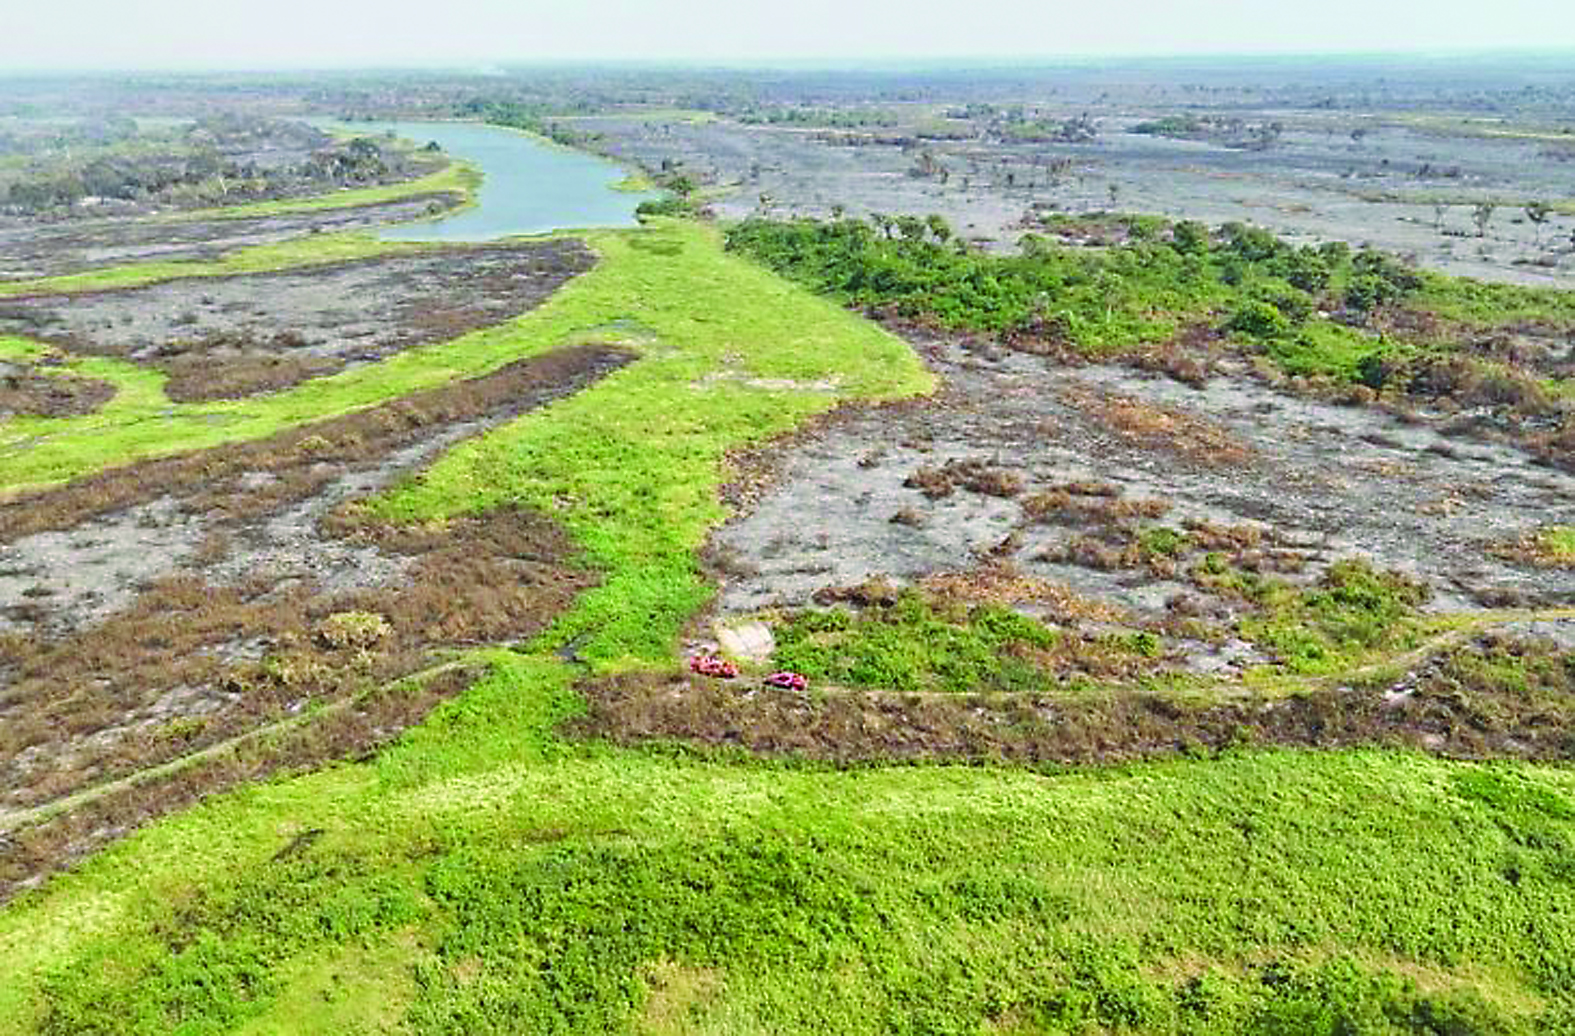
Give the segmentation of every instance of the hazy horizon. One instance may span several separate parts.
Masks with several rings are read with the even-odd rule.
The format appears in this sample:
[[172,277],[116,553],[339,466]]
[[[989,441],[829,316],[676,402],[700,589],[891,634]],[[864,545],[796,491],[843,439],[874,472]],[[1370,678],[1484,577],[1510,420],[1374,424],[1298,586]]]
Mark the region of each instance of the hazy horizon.
[[1210,58],[1548,56],[1575,49],[1575,7],[1550,12],[1545,0],[1506,0],[1489,8],[1460,1],[1379,5],[1361,0],[1330,0],[1314,7],[1289,8],[1257,0],[1140,0],[1069,12],[1027,0],[980,0],[959,17],[956,5],[878,0],[856,6],[816,0],[785,6],[745,0],[722,9],[685,0],[658,5],[638,0],[590,0],[578,6],[537,4],[523,10],[502,0],[453,0],[436,20],[428,7],[357,0],[333,5],[281,0],[267,6],[266,19],[194,0],[154,0],[135,6],[94,1],[87,8],[29,6],[26,15],[12,16],[0,41],[0,68],[7,72],[347,70],[620,63],[728,66],[989,63]]

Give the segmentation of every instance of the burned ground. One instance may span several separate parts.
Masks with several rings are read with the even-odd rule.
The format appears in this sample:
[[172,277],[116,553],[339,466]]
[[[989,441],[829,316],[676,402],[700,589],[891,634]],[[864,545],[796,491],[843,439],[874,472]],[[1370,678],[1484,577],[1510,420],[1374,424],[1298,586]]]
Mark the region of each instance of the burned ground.
[[[1438,121],[1309,109],[1288,112],[1280,99],[1252,101],[1233,95],[1226,110],[1238,119],[1257,102],[1261,118],[1284,126],[1275,145],[1259,150],[1133,131],[1144,121],[1167,113],[1144,88],[1104,82],[1073,100],[1062,83],[1037,106],[1049,122],[1093,116],[1099,132],[1084,143],[1003,137],[965,119],[937,119],[929,105],[881,105],[900,126],[853,129],[747,124],[735,120],[675,121],[605,117],[564,121],[599,134],[598,148],[651,169],[674,167],[724,189],[708,203],[722,218],[734,219],[765,211],[822,218],[835,212],[941,214],[966,238],[1006,249],[1047,212],[1081,215],[1115,209],[1220,223],[1244,220],[1300,241],[1343,240],[1416,256],[1427,267],[1484,279],[1567,286],[1575,282],[1575,254],[1567,215],[1554,216],[1549,228],[1530,222],[1503,198],[1568,198],[1575,170],[1568,148],[1538,138],[1450,132]],[[1469,218],[1474,204],[1485,200],[1502,204],[1502,214],[1477,236]],[[1172,103],[1190,110],[1204,101],[1187,94]]]
[[107,381],[44,369],[40,365],[23,363],[0,363],[0,418],[11,415],[45,417],[61,417],[92,413],[115,395],[115,387]]
[[[919,343],[946,383],[939,396],[923,403],[847,410],[785,449],[757,503],[716,535],[712,551],[726,569],[721,606],[728,612],[803,605],[822,586],[854,584],[877,574],[912,579],[1005,553],[1026,570],[1128,611],[1160,615],[1169,598],[1190,588],[1181,580],[1156,579],[1153,570],[1051,561],[1081,539],[1093,538],[1117,548],[1157,528],[1252,527],[1263,549],[1298,551],[1308,579],[1341,555],[1364,554],[1380,567],[1402,569],[1432,585],[1440,609],[1508,604],[1559,605],[1575,599],[1575,581],[1569,574],[1514,563],[1494,554],[1488,546],[1544,526],[1575,522],[1575,477],[1541,466],[1519,449],[1469,436],[1450,438],[1448,423],[1289,395],[1261,382],[1239,366],[1199,387],[1119,366],[1062,366],[990,346],[928,336]],[[976,482],[941,493],[933,478],[972,471]],[[1193,535],[1199,549],[1220,550]]]
[[302,270],[174,281],[146,287],[65,295],[20,297],[0,303],[0,331],[51,343],[76,353],[121,357],[164,370],[171,376],[165,392],[177,401],[231,398],[282,388],[308,378],[508,320],[539,304],[567,281],[592,267],[595,256],[577,240],[559,240],[497,247],[454,249],[333,264]]
[[[312,709],[334,708],[333,734],[293,733],[283,738],[286,759],[362,753],[423,715],[439,695],[424,690],[360,698],[430,664],[435,649],[522,639],[539,629],[594,578],[573,565],[570,542],[543,516],[515,508],[455,519],[443,527],[397,527],[367,516],[355,501],[418,468],[460,439],[578,390],[633,358],[623,350],[586,346],[514,363],[484,377],[456,382],[350,415],[295,428],[267,439],[130,465],[12,501],[0,513],[6,600],[12,601],[1,643],[0,818],[208,749]],[[5,847],[5,885],[35,876],[43,847],[112,835],[191,796],[278,764],[254,749],[198,768],[207,778],[171,773],[167,796],[155,781],[120,790],[105,805],[15,833]]]
[[[738,515],[714,535],[705,555],[722,589],[712,618],[727,624],[758,615],[778,633],[774,665],[814,656],[853,683],[823,678],[807,697],[744,678],[732,683],[660,673],[588,682],[592,710],[581,730],[625,742],[666,739],[831,760],[968,758],[1083,763],[1266,742],[1301,746],[1400,745],[1466,756],[1570,757],[1567,705],[1575,572],[1503,547],[1575,523],[1575,479],[1511,444],[1463,432],[1450,414],[1398,413],[1293,394],[1236,358],[1213,356],[1210,374],[1181,379],[1159,366],[1068,365],[978,341],[909,332],[944,382],[934,399],[843,410],[773,446],[738,456],[724,497]],[[1324,646],[1293,660],[1322,605],[1393,594],[1362,621],[1392,606],[1394,623],[1375,622],[1343,663]],[[893,682],[935,637],[969,636],[969,624],[1012,622],[1013,612],[1044,624],[1026,641],[968,643],[907,692]],[[805,628],[844,629],[872,624],[863,642],[839,632],[807,654],[782,638]],[[1246,671],[1293,662],[1278,694],[1243,683]],[[974,693],[939,691],[953,663]],[[1509,607],[1546,610],[1540,624],[1490,610]],[[827,606],[855,617],[802,623]],[[691,649],[712,649],[703,623],[695,624]],[[904,606],[924,611],[923,621],[902,629]],[[1510,672],[1545,672],[1541,690]],[[1482,633],[1450,634],[1444,615]]]
[[0,224],[0,282],[59,276],[131,263],[178,260],[214,260],[238,248],[276,243],[309,234],[363,230],[428,217],[451,209],[462,200],[457,194],[441,192],[376,204],[253,217],[157,220],[145,218],[75,219],[53,223],[20,220]]

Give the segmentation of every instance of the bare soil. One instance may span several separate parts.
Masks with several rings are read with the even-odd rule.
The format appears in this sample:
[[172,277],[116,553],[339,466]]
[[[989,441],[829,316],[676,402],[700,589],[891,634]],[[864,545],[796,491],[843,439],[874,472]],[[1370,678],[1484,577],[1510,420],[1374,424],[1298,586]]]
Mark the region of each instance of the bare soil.
[[164,370],[171,376],[165,392],[178,401],[234,398],[277,389],[357,363],[372,362],[401,350],[503,322],[533,308],[566,282],[594,265],[594,255],[579,241],[559,240],[499,247],[460,249],[356,261],[274,273],[178,280],[135,289],[21,297],[0,303],[0,331],[47,342],[77,353],[122,357]]
[[[0,828],[23,827],[0,839],[0,890],[36,877],[53,852],[69,844],[74,853],[195,795],[277,764],[367,751],[425,713],[450,684],[361,701],[362,696],[430,664],[436,649],[528,638],[595,578],[573,564],[573,546],[547,518],[516,507],[453,520],[443,527],[400,527],[371,518],[355,501],[417,469],[455,441],[582,388],[632,359],[625,350],[588,346],[561,351],[336,419],[296,428],[263,440],[135,464],[12,501],[0,510],[0,597],[11,603],[0,651]],[[69,810],[41,825],[15,825],[6,819],[105,782],[120,780],[324,705],[335,707],[329,732],[291,732],[279,763],[260,747],[118,790],[85,814]]]

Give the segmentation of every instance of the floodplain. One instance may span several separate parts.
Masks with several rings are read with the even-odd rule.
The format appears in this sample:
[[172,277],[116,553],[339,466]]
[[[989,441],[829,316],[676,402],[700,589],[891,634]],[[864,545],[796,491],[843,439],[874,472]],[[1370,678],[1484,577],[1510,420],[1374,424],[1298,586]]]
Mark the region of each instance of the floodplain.
[[[1140,110],[1099,72],[1077,86],[1111,110],[1015,112],[1025,81],[746,77],[694,108],[705,74],[628,73],[622,81],[512,75],[475,85],[412,73],[371,113],[361,92],[255,85],[245,101],[274,118],[469,116],[626,159],[632,184],[664,186],[635,229],[580,228],[471,244],[395,240],[400,223],[475,206],[487,172],[375,135],[389,167],[323,195],[289,162],[246,189],[279,193],[215,211],[224,187],[197,179],[157,196],[191,203],[179,216],[71,203],[0,225],[0,735],[0,1030],[52,1034],[150,1032],[1538,1033],[1575,1025],[1575,352],[1556,213],[1500,233],[1549,263],[1400,255],[1364,222],[1272,231],[1142,192],[1127,144],[1180,140],[1248,178],[1293,154],[1348,153],[1454,124],[1452,110],[1327,110],[1366,88],[1333,76],[1285,125],[1210,111],[1138,134],[1190,92],[1177,80]],[[1115,184],[1022,216],[1017,179],[995,150],[1094,145]],[[943,147],[904,144],[905,119],[953,124]],[[269,123],[264,140],[315,142],[328,156],[373,154]],[[860,154],[847,182],[789,165]],[[1513,189],[1547,195],[1565,167],[1549,164]],[[780,167],[754,160],[740,142],[781,138]],[[1301,86],[1231,87],[1291,107]],[[193,100],[161,79],[144,103]],[[205,141],[165,127],[155,139],[188,150]],[[708,676],[690,661],[714,654],[736,675]],[[924,94],[885,125],[889,94]],[[95,93],[42,93],[72,112]],[[1001,179],[976,189],[965,154]],[[1513,126],[1549,118],[1534,97]]]

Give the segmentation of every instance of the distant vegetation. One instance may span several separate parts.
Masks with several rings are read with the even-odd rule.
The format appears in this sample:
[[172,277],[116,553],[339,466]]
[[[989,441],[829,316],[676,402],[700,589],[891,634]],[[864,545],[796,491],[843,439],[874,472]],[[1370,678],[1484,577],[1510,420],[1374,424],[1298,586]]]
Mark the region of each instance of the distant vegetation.
[[594,143],[594,135],[578,132],[553,119],[549,114],[550,108],[515,101],[482,99],[471,99],[457,105],[454,114],[462,118],[475,119],[494,125],[522,130],[545,137],[566,146],[585,146]]
[[52,140],[49,151],[26,159],[19,169],[0,175],[0,209],[17,216],[118,207],[191,207],[234,204],[316,194],[337,188],[370,186],[412,178],[435,167],[433,159],[422,160],[392,143],[362,136],[342,142],[301,122],[226,114],[206,117],[174,128],[140,131],[129,118],[95,132],[67,131]]
[[1201,116],[1189,114],[1164,117],[1134,125],[1131,131],[1136,134],[1205,141],[1246,150],[1265,150],[1278,143],[1284,131],[1284,124],[1276,120],[1253,122],[1234,116]]

